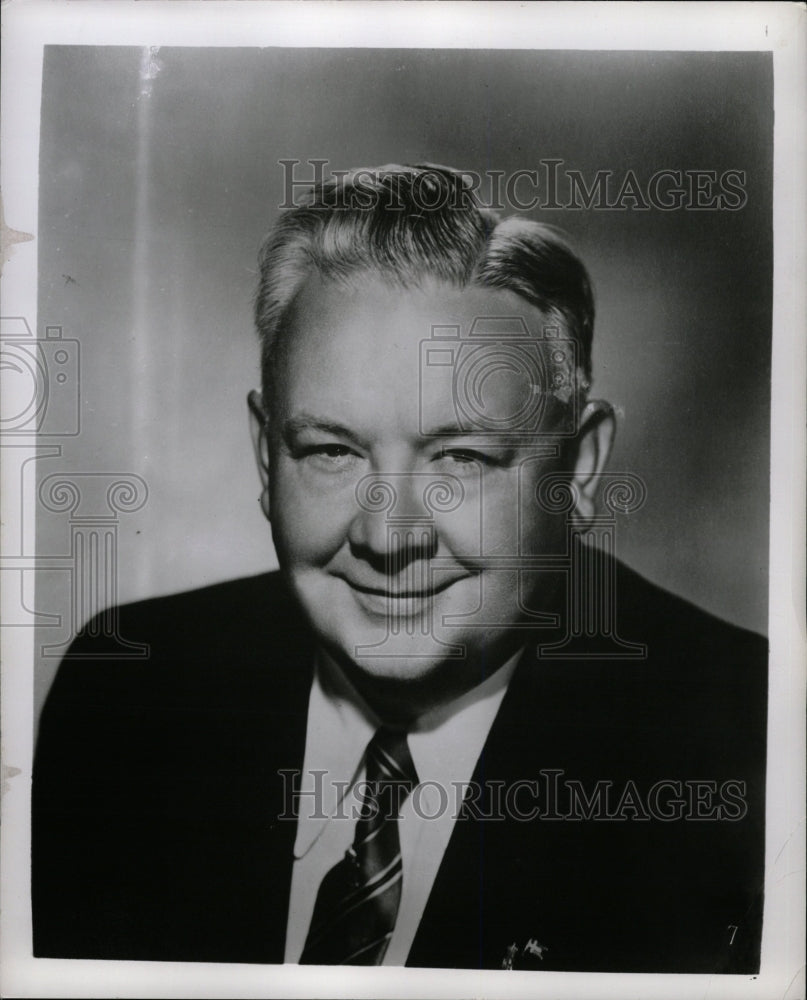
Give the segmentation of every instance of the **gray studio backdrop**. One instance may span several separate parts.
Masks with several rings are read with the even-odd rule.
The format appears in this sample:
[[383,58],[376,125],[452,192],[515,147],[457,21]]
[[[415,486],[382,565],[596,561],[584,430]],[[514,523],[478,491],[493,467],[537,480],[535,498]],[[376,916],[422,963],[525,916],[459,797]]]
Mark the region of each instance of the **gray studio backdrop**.
[[[309,159],[327,159],[333,168],[428,161],[484,172],[540,169],[551,158],[591,183],[598,170],[612,171],[617,186],[631,169],[642,187],[658,170],[741,172],[742,198],[732,195],[723,209],[655,207],[533,209],[524,213],[562,227],[587,262],[596,287],[595,392],[615,403],[621,420],[611,468],[639,474],[648,486],[645,507],[619,522],[618,554],[643,574],[732,622],[764,632],[767,626],[771,285],[772,69],[769,55],[757,53],[638,53],[326,49],[140,49],[129,47],[48,47],[44,65],[40,169],[38,330],[69,341],[81,424],[38,464],[36,478],[45,491],[37,512],[36,612],[49,616],[38,630],[38,702],[49,684],[74,618],[110,597],[125,602],[262,571],[277,564],[257,501],[259,489],[248,440],[245,395],[257,382],[257,353],[251,321],[257,250],[285,195],[282,159],[297,159],[296,179],[312,176]],[[92,544],[101,544],[102,573],[87,581]],[[63,474],[80,493],[64,497],[47,478]]]

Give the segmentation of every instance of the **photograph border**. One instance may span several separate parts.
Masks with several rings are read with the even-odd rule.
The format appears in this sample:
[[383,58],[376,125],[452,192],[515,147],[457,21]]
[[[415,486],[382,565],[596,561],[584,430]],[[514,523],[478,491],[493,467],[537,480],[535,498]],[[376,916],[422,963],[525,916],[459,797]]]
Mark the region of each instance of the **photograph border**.
[[[44,45],[369,47],[629,50],[772,51],[774,62],[774,244],[769,621],[770,662],[785,665],[770,675],[766,845],[766,899],[760,976],[748,977],[543,973],[540,990],[559,998],[720,996],[794,1000],[803,995],[804,928],[805,474],[805,343],[807,270],[804,233],[807,229],[805,127],[807,82],[804,4],[626,3],[537,4],[440,2],[322,3],[163,2],[159,4],[82,0],[60,4],[37,0],[13,0],[3,5],[2,170],[4,225],[2,315],[21,317],[37,332],[37,186],[42,65]],[[177,963],[70,961],[32,958],[29,887],[34,637],[32,628],[2,631],[3,816],[0,860],[3,996],[339,996],[533,996],[536,986],[533,973],[395,968],[306,969],[295,967]],[[3,538],[22,537],[26,551],[35,551],[34,519],[24,519],[19,490],[3,490]]]

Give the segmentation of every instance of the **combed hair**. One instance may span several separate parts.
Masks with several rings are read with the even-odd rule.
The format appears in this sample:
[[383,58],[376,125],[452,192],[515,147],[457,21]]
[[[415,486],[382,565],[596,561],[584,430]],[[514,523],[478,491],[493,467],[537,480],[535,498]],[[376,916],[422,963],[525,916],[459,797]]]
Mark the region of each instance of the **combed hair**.
[[372,273],[401,288],[417,287],[432,278],[462,289],[470,285],[510,290],[537,307],[550,323],[558,324],[577,345],[576,385],[583,394],[590,383],[594,304],[590,280],[581,261],[551,226],[515,217],[505,219],[478,204],[468,175],[452,168],[427,164],[412,166],[393,165],[357,169],[314,185],[302,204],[285,211],[263,243],[259,256],[260,277],[255,306],[256,325],[261,342],[261,364],[264,392],[270,383],[274,350],[295,297],[313,271],[324,279],[348,284],[357,277]]

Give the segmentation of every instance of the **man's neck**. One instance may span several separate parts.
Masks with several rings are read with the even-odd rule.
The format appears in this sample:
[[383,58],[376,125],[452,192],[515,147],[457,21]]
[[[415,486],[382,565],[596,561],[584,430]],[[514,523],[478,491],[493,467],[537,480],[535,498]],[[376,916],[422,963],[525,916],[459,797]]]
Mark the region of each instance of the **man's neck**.
[[482,687],[488,679],[508,665],[513,665],[523,651],[523,646],[514,641],[497,651],[499,655],[483,664],[459,660],[450,661],[421,678],[386,677],[369,674],[346,657],[336,658],[326,650],[321,650],[321,660],[327,671],[337,671],[353,692],[382,723],[411,729],[422,719],[442,712]]

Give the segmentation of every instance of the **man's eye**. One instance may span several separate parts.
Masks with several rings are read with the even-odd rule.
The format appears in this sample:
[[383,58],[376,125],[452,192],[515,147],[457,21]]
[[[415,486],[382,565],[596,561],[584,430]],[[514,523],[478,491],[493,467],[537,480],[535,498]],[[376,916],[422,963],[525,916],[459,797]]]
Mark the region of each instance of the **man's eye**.
[[349,468],[358,460],[359,456],[347,446],[340,444],[331,443],[308,446],[302,449],[299,457],[307,459],[316,467],[328,471],[338,471]]
[[461,467],[465,466],[472,467],[485,467],[497,464],[493,457],[480,452],[466,449],[450,449],[442,452],[441,457],[449,463]]

